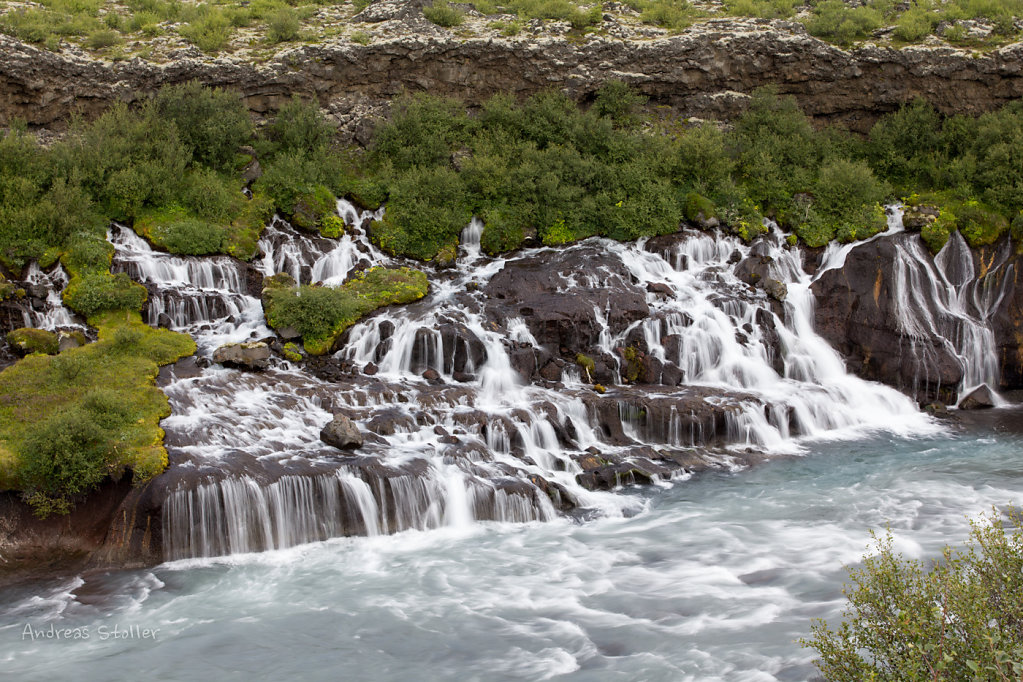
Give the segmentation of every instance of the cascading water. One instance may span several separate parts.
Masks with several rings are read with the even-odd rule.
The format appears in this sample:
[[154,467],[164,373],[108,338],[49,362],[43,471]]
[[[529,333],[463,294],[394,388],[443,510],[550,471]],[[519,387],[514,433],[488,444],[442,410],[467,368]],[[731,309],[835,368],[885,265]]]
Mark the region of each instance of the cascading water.
[[[375,534],[492,520],[547,520],[572,507],[615,517],[637,511],[636,499],[608,491],[628,482],[668,480],[705,467],[741,467],[750,453],[799,453],[810,439],[854,437],[873,430],[916,435],[938,429],[903,393],[849,375],[840,356],[813,330],[814,301],[800,251],[768,237],[755,248],[787,291],[782,304],[737,278],[734,264],[756,256],[753,248],[732,237],[687,231],[666,241],[625,244],[597,239],[557,250],[532,248],[504,258],[485,258],[478,247],[483,224],[475,220],[463,231],[457,267],[432,275],[430,295],[416,304],[380,311],[352,327],[332,362],[344,378],[324,381],[282,362],[260,374],[214,367],[173,379],[165,386],[174,412],[163,424],[179,484],[170,491],[162,513],[165,555],[177,558],[282,548],[344,534]],[[158,253],[127,229],[115,228],[116,265],[150,288],[149,320],[193,333],[206,356],[221,343],[269,337],[258,299],[249,293],[246,267],[229,258],[181,258]],[[337,240],[300,233],[276,219],[260,240],[261,257],[250,266],[260,275],[288,272],[299,281],[339,286],[357,267],[398,264],[371,245],[360,225],[381,216],[338,202],[349,230]],[[583,300],[594,291],[625,291],[643,315],[624,316],[613,295],[575,307],[587,346],[567,349],[552,336],[557,310],[540,322],[531,304],[509,303],[517,293],[491,284],[499,272],[538,266],[554,279],[549,296]],[[997,304],[999,293],[980,289],[955,245],[937,260],[934,294],[961,319],[979,320]],[[360,423],[366,442],[358,451],[345,454],[320,442],[318,430],[338,412]],[[576,351],[594,354],[608,379],[605,393],[594,390],[591,369],[575,363]],[[855,245],[829,249],[817,273],[836,268]],[[955,345],[976,342],[962,323],[950,332]],[[910,271],[928,261],[905,245]],[[573,258],[594,263],[589,273],[568,268]],[[618,385],[641,375],[648,384]],[[634,349],[649,360],[637,369]],[[202,301],[175,309],[171,301]]]
[[68,276],[62,266],[58,264],[48,273],[39,268],[37,263],[33,262],[25,269],[24,280],[26,284],[45,289],[46,293],[45,303],[41,311],[29,307],[23,311],[24,326],[48,330],[72,328],[84,329],[85,325],[76,319],[73,313],[63,305],[61,294],[68,282]]
[[[889,230],[872,239],[885,238],[895,250],[893,284],[895,292],[893,299],[899,330],[907,346],[905,354],[924,359],[917,365],[921,372],[914,379],[914,390],[921,384],[931,383],[935,380],[927,374],[938,362],[933,344],[936,340],[962,366],[963,378],[956,390],[961,399],[974,389],[985,385],[990,388],[997,405],[1005,402],[995,391],[999,383],[998,355],[991,322],[1005,295],[1007,285],[1014,277],[1010,245],[1006,240],[983,267],[985,272],[1003,272],[1000,278],[982,278],[973,253],[959,232],[953,232],[947,243],[934,258],[927,254],[921,240],[907,236],[894,237],[904,232],[901,207],[889,207]],[[858,242],[842,246],[831,244],[815,277],[843,265],[848,254],[865,242]]]

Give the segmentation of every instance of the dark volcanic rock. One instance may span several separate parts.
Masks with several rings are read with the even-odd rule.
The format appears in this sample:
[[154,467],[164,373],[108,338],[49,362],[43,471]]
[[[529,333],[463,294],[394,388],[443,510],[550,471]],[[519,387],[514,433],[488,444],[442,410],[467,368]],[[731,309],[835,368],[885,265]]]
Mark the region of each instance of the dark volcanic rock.
[[961,400],[959,405],[960,409],[968,410],[983,409],[995,407],[995,398],[990,388],[986,385],[981,385]]
[[[891,239],[881,239],[858,246],[848,254],[844,267],[826,272],[811,285],[816,301],[816,331],[844,355],[850,370],[861,377],[889,384],[912,395],[921,403],[955,402],[955,389],[963,379],[963,368],[943,338],[932,334],[910,335],[903,330],[898,317],[898,297],[906,294],[895,287],[894,266],[900,255],[895,244],[895,239],[917,239],[915,235],[900,235]],[[917,292],[920,300],[934,309],[929,290]]]
[[357,426],[350,418],[343,414],[335,414],[330,422],[324,426],[320,433],[320,439],[328,444],[341,449],[354,449],[360,447],[363,443],[363,438]]
[[537,342],[556,355],[564,348],[571,353],[584,351],[596,345],[602,328],[597,318],[598,311],[603,311],[612,334],[621,332],[630,324],[649,315],[645,291],[633,284],[625,266],[612,255],[594,246],[563,252],[546,252],[508,264],[490,280],[485,290],[487,295],[486,312],[491,320],[502,323],[510,318],[523,318]]

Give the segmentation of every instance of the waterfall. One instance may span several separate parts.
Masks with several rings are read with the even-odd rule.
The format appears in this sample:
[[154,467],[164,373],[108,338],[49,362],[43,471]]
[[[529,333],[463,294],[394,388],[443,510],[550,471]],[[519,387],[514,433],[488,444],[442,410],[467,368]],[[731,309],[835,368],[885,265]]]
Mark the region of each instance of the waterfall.
[[[164,546],[168,558],[260,551],[351,534],[381,534],[475,523],[545,521],[572,507],[609,516],[634,513],[642,502],[614,490],[633,481],[683,481],[692,469],[741,467],[749,453],[802,453],[813,439],[855,438],[879,429],[909,435],[938,429],[907,395],[847,373],[842,357],[814,331],[814,299],[799,249],[787,248],[775,234],[752,247],[730,236],[685,231],[668,241],[623,243],[597,239],[559,249],[532,248],[501,258],[486,258],[479,249],[483,224],[474,219],[461,233],[457,268],[434,272],[429,295],[419,303],[381,310],[352,326],[332,361],[344,369],[343,379],[328,382],[287,366],[255,374],[211,366],[196,377],[172,380],[166,389],[174,413],[163,422],[172,459],[182,471],[199,471],[172,489],[164,505]],[[160,310],[172,324],[204,339],[264,335],[258,300],[246,293],[244,268],[230,258],[182,259],[154,252],[130,232],[113,232],[118,264],[157,292],[197,292],[223,303],[179,314]],[[592,346],[568,349],[551,342],[530,308],[495,308],[506,292],[487,289],[495,275],[521,262],[549,263],[550,272],[575,259],[604,259],[585,271],[565,270],[553,295],[582,298],[608,287],[637,292],[650,313],[625,321],[610,298],[579,308]],[[362,225],[381,216],[338,202],[348,230],[336,240],[298,232],[276,219],[259,241],[262,254],[252,266],[263,275],[285,271],[305,282],[342,283],[362,259],[373,265],[399,265],[369,244]],[[912,244],[899,243],[906,255],[904,286],[934,269],[932,296],[956,319],[982,323],[1001,295],[977,285],[972,264],[955,243],[933,263]],[[788,287],[782,303],[745,284],[735,273],[735,263],[756,254],[770,260],[770,275]],[[319,429],[340,411],[358,424],[366,443],[355,452],[337,450],[319,441]],[[621,349],[636,344],[653,364],[652,377],[678,376],[662,385],[623,385],[626,361]],[[952,344],[986,343],[965,324],[940,328],[939,322],[908,317],[906,323],[947,330]],[[575,359],[590,352],[610,379],[603,394],[584,376]],[[840,267],[855,245],[828,247],[820,271]],[[889,234],[874,239],[900,239],[897,214]],[[547,381],[531,380],[543,367],[555,373]],[[980,358],[976,378],[989,371]]]

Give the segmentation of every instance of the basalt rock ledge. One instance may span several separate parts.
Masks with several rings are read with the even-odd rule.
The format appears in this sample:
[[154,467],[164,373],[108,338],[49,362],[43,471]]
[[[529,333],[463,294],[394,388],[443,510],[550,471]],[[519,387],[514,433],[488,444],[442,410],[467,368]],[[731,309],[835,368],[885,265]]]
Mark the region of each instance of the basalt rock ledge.
[[642,40],[593,35],[584,42],[569,36],[464,37],[440,30],[402,32],[396,37],[362,45],[343,39],[284,49],[262,64],[240,57],[185,56],[162,63],[134,60],[109,62],[71,51],[55,53],[0,35],[0,127],[20,118],[33,127],[62,128],[73,111],[94,117],[116,101],[138,102],[165,85],[196,79],[208,85],[238,89],[253,113],[271,113],[294,94],[316,99],[333,116],[349,139],[359,140],[366,132],[365,121],[399,93],[421,91],[462,98],[473,105],[498,92],[524,96],[553,87],[584,101],[607,79],[623,79],[658,104],[682,116],[727,120],[743,110],[748,95],[759,86],[774,84],[781,93],[794,95],[806,113],[823,122],[840,122],[863,132],[881,115],[916,97],[924,97],[945,113],[981,113],[1023,96],[1023,44],[1017,43],[984,54],[942,46],[917,46],[897,49],[866,44],[847,51],[809,36],[798,22],[719,18],[699,23],[679,35]]

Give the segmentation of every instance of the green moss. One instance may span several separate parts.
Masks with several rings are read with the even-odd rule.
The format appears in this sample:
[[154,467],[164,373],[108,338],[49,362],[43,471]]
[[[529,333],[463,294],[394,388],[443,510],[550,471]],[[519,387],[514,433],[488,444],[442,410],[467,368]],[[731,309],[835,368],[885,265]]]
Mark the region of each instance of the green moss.
[[622,360],[622,378],[631,383],[636,382],[643,369],[643,356],[641,352],[633,346],[629,346],[619,350]]
[[292,362],[301,362],[303,359],[301,349],[297,344],[290,342],[283,345],[283,353],[286,359]]
[[324,218],[333,214],[336,210],[337,199],[329,189],[322,185],[316,185],[309,191],[299,194],[292,207],[290,217],[293,225],[307,231],[316,231]]
[[167,364],[195,351],[195,344],[187,335],[149,328],[135,312],[98,313],[89,321],[99,329],[99,341],[52,356],[30,355],[0,373],[0,481],[23,492],[39,513],[68,510],[76,497],[94,487],[103,477],[130,469],[137,482],[145,481],[165,469],[167,460],[158,421],[171,413],[166,397],[154,384],[159,365]]
[[157,247],[172,253],[184,255],[207,255],[221,252],[225,241],[226,232],[223,226],[210,221],[200,219],[188,210],[177,206],[145,211],[134,223],[134,230],[145,237]]
[[73,310],[89,317],[101,312],[119,310],[141,311],[149,295],[144,287],[134,282],[124,272],[113,275],[108,272],[90,272],[84,275],[73,277],[62,294],[63,302]]
[[343,219],[335,215],[327,215],[320,221],[320,234],[325,237],[332,238],[340,238],[345,232],[345,225]]
[[263,301],[265,314],[269,325],[274,329],[294,328],[301,335],[306,352],[312,355],[322,355],[330,351],[336,341],[344,331],[368,312],[387,305],[407,303],[424,297],[429,289],[425,273],[407,268],[389,269],[377,267],[359,274],[340,287],[294,286],[294,280],[280,275],[264,280]]
[[705,221],[718,216],[713,202],[698,193],[693,192],[686,195],[684,206],[684,215],[687,220],[692,221]]
[[30,328],[21,328],[9,332],[6,337],[9,344],[14,347],[22,354],[40,353],[50,355],[56,354],[59,349],[57,335],[49,331]]
[[592,381],[595,368],[595,361],[590,357],[582,353],[578,353],[575,359],[576,363],[584,370],[588,381]]
[[971,247],[976,248],[992,244],[1009,230],[1009,221],[994,211],[981,205],[976,201],[967,201],[956,206],[957,222],[958,229]]
[[[921,237],[929,249],[933,254],[937,254],[945,245],[950,237],[950,231],[947,219],[943,221],[939,217],[939,220],[924,226],[921,230]],[[946,211],[943,211],[943,217]]]

